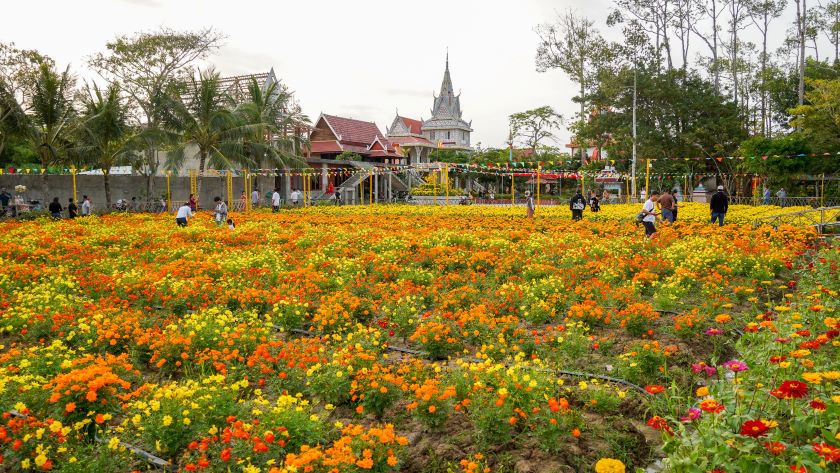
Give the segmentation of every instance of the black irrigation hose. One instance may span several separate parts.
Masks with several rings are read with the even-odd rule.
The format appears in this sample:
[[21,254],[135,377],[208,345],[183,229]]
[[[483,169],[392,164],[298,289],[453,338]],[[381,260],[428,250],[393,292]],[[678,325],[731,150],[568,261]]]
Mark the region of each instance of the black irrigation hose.
[[[141,457],[148,463],[166,471],[177,471],[178,467],[174,464],[145,451],[138,447],[128,443],[120,441],[119,445],[125,448],[135,454]],[[20,413],[15,410],[8,411],[11,416],[19,418],[28,418],[27,415]],[[108,443],[95,435],[94,440],[98,443],[104,444]]]
[[[591,373],[560,370],[542,369],[538,369],[538,371],[549,373],[559,376],[565,376],[592,379],[598,379],[627,386],[645,395],[651,394],[640,386],[625,380],[608,376]],[[385,349],[391,351],[410,354],[420,356],[428,356],[427,352],[420,351],[398,346],[386,345]],[[307,336],[319,336],[315,332],[299,329],[289,329],[290,332]],[[458,360],[474,363],[483,363],[482,360],[475,358],[455,358]],[[509,368],[509,363],[501,363]],[[274,328],[279,329],[276,325]]]

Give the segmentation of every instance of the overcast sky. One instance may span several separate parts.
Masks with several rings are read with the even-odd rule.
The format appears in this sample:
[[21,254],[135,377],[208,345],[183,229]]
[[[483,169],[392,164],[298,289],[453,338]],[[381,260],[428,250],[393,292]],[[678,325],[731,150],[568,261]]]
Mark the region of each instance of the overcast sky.
[[[7,1],[3,5],[4,18],[0,41],[16,43],[19,48],[36,49],[54,58],[60,67],[69,64],[83,78],[92,76],[85,66],[87,56],[104,49],[104,44],[116,36],[165,26],[177,29],[193,29],[211,26],[227,35],[225,46],[209,60],[223,76],[264,72],[273,66],[277,75],[293,90],[305,113],[314,120],[321,112],[377,122],[383,133],[398,109],[401,116],[429,118],[433,92],[439,91],[448,46],[454,88],[461,91],[462,112],[475,131],[471,142],[489,146],[503,146],[508,134],[508,114],[549,104],[569,118],[574,114],[574,86],[561,71],[536,72],[534,62],[537,39],[534,26],[554,19],[556,12],[571,8],[597,21],[599,28],[614,40],[618,29],[609,30],[604,23],[611,2],[607,0],[428,0],[424,1],[378,0],[263,1],[255,0],[135,0]],[[560,131],[560,145],[567,143],[568,132]]]

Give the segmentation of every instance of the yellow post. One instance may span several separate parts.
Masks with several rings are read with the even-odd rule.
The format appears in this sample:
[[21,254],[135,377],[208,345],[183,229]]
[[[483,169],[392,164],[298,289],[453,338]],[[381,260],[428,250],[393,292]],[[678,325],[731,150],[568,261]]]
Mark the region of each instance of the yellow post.
[[250,180],[249,173],[247,169],[243,169],[243,189],[245,193],[245,197],[244,210],[246,212],[250,210],[251,203],[251,199]]
[[170,186],[171,171],[167,171],[166,177],[167,185],[167,207],[166,211],[168,212],[172,210],[171,201],[171,184]]
[[74,202],[77,202],[77,196],[76,175],[76,170],[75,168],[71,168],[72,181],[73,191],[72,189],[73,198]]
[[448,165],[445,167],[446,171],[446,176],[445,181],[446,189],[445,187],[446,193],[446,205],[449,205],[449,170]]
[[625,189],[627,197],[627,203],[629,203],[631,202],[630,195],[629,176],[627,175],[625,175]]
[[371,169],[369,176],[369,206],[372,206],[373,200],[373,169]]
[[539,206],[540,204],[540,186],[541,168],[541,164],[538,164],[537,174],[536,187],[536,205]]
[[437,203],[437,171],[433,170],[432,172],[433,182],[433,202],[436,207]]
[[646,159],[646,173],[645,190],[646,198],[649,198],[650,194],[649,185],[649,179],[650,167],[651,167],[650,163],[650,159]]
[[515,204],[515,186],[514,175],[512,171],[511,174],[511,205],[514,206]]
[[688,183],[687,175],[684,175],[684,181],[683,196],[683,200],[685,200],[685,196],[688,192],[688,186],[687,181]]
[[232,207],[234,200],[234,198],[232,188],[232,172],[233,171],[229,170],[227,171],[226,180],[227,193],[228,199],[227,198],[228,202]]
[[821,175],[821,181],[820,202],[820,206],[824,208],[824,193],[825,181],[825,177],[824,173],[822,174]]

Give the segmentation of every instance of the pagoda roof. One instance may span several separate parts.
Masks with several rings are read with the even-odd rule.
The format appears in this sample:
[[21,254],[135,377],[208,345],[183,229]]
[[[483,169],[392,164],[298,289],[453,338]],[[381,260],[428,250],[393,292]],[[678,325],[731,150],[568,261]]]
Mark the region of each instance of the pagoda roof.
[[434,148],[435,144],[426,138],[413,136],[396,136],[392,137],[389,137],[389,141],[393,144],[401,146],[430,146]]
[[383,143],[387,142],[384,136],[374,122],[370,122],[337,116],[322,114],[321,116],[333,132],[341,144],[349,143],[367,146],[371,144],[376,138],[380,139]]
[[314,141],[310,142],[308,147],[310,152],[315,153],[341,153],[343,150],[341,146],[337,141],[333,140],[327,141]]

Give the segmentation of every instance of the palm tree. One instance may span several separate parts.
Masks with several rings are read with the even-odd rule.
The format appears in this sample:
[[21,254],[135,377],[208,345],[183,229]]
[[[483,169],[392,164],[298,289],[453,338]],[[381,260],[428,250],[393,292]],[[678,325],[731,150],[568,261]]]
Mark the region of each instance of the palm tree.
[[5,81],[0,78],[0,156],[3,152],[7,141],[11,136],[18,136],[22,134],[22,126],[25,121],[25,115],[12,90]]
[[107,207],[110,208],[112,203],[109,177],[111,168],[127,160],[140,151],[152,137],[152,132],[131,125],[129,120],[130,112],[127,104],[122,96],[119,83],[113,82],[103,91],[94,84],[93,89],[88,88],[88,95],[83,102],[84,109],[78,129],[78,145],[71,149],[72,154],[84,157],[85,161],[102,170]]
[[179,97],[170,97],[170,102],[165,115],[166,128],[177,136],[177,144],[168,155],[166,164],[169,169],[180,169],[185,161],[185,149],[190,146],[197,147],[199,160],[199,170],[197,186],[200,191],[202,174],[208,164],[218,169],[230,169],[233,163],[239,161],[244,153],[243,137],[253,133],[256,128],[241,124],[232,110],[232,99],[219,88],[219,74],[211,70],[200,74],[198,79],[193,78],[187,86],[185,93]]
[[236,113],[243,124],[250,125],[252,133],[244,139],[245,154],[239,164],[244,168],[279,167],[285,169],[292,167],[302,167],[306,164],[300,156],[300,136],[294,130],[308,124],[308,119],[292,101],[292,95],[281,82],[273,82],[264,87],[259,84],[255,78],[251,78],[248,87],[248,100],[237,107]]
[[42,185],[45,203],[49,198],[48,184],[46,170],[66,157],[65,153],[70,143],[76,114],[72,101],[74,82],[68,66],[63,73],[59,73],[47,64],[41,64],[35,84],[32,97],[30,113],[24,113],[20,104],[17,104],[13,114],[23,120],[20,124],[21,135],[38,156],[42,170]]

